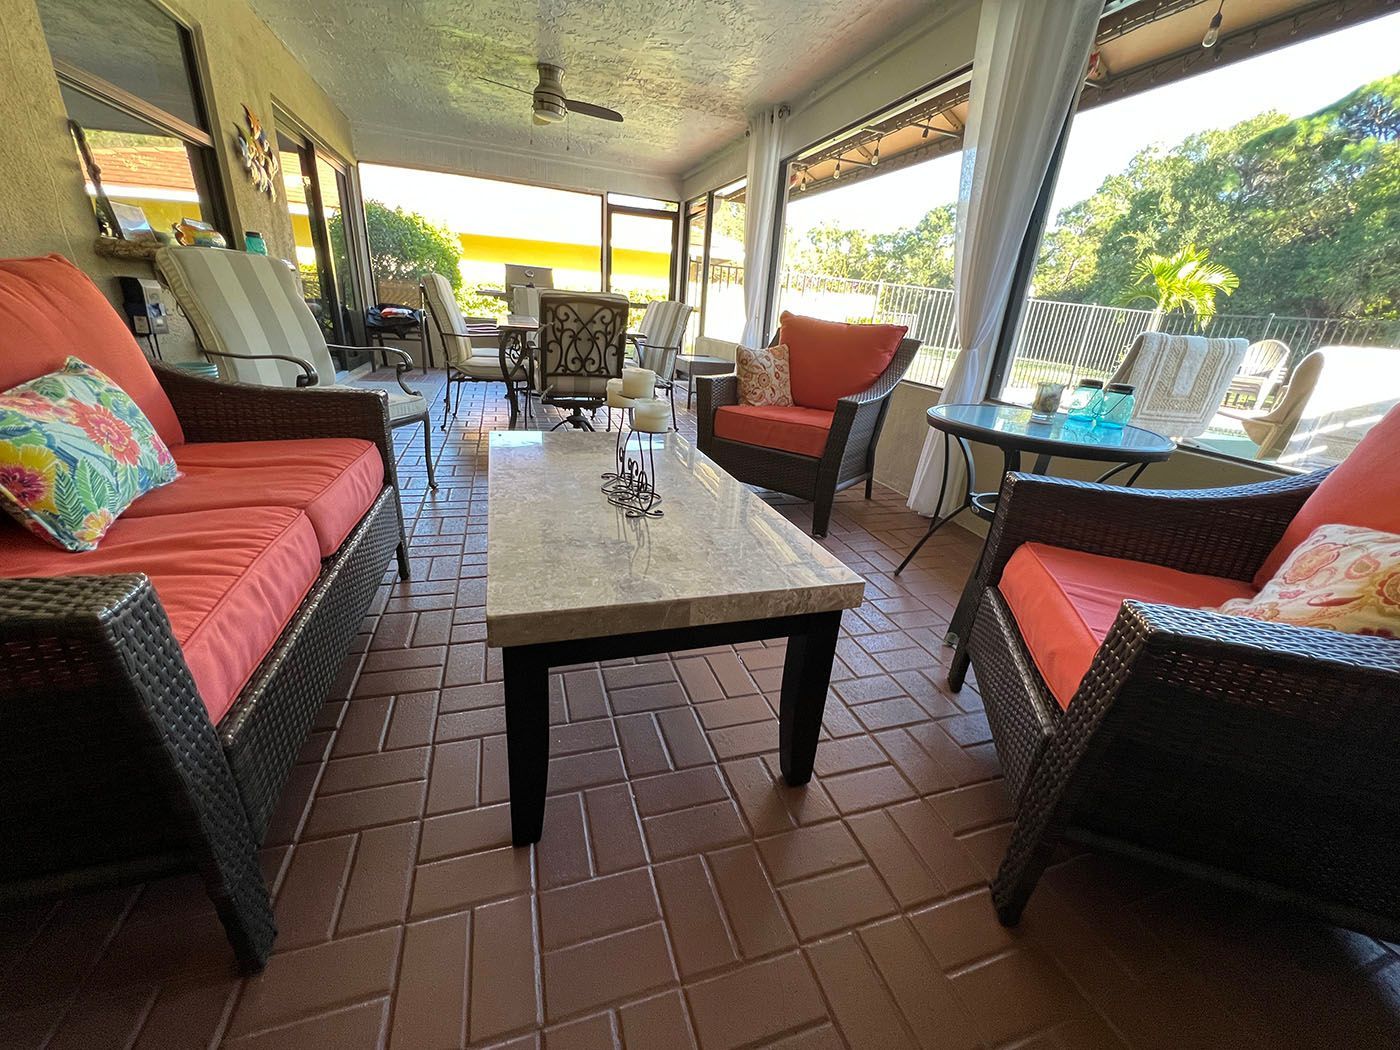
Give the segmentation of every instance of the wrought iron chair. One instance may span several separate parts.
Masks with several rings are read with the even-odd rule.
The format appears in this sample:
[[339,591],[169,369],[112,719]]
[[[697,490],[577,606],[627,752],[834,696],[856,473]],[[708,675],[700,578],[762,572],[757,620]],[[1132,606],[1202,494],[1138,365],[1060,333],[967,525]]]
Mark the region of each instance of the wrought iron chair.
[[414,365],[408,353],[396,348],[372,348],[398,357],[395,383],[358,382],[340,385],[324,333],[303,298],[292,271],[281,261],[267,256],[204,247],[163,247],[157,251],[156,269],[171,290],[194,329],[204,353],[215,361],[222,379],[273,387],[344,386],[383,390],[388,396],[390,424],[393,428],[422,425],[428,484],[436,489],[428,406],[423,395],[405,384],[403,377]]
[[[1400,641],[1232,616],[1143,596],[1151,587],[1117,582],[1125,595],[1072,694],[1051,650],[1079,630],[1053,569],[1027,575],[1029,566],[1094,565],[1101,589],[1111,580],[1143,580],[1168,568],[1173,588],[1234,587],[1250,591],[1315,524],[1330,521],[1394,530],[1400,409],[1376,425],[1349,462],[1328,471],[1219,490],[1151,491],[1008,473],[973,585],[981,591],[968,650],[1015,812],[1010,848],[991,884],[992,898],[1002,923],[1015,925],[1059,841],[1075,840],[1299,906],[1384,939],[1400,938],[1400,807],[1393,772],[1400,767]],[[1043,545],[1007,573],[1013,555],[1032,542]],[[955,660],[948,684],[958,688],[967,663]]]
[[539,328],[537,336],[541,404],[568,409],[570,414],[553,428],[568,424],[579,429],[594,430],[583,410],[594,411],[606,402],[607,380],[620,377],[624,358],[629,303],[625,296],[548,290],[539,292]]

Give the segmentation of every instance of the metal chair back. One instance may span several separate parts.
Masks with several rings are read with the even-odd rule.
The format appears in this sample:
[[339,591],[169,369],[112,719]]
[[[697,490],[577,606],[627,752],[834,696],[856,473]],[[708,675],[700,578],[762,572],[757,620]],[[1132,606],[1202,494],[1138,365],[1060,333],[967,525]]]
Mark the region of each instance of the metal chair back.
[[607,379],[620,377],[623,364],[629,303],[623,295],[546,290],[539,294],[539,329],[537,333],[538,358],[540,366],[539,386],[547,399],[563,398],[596,401],[605,400]]

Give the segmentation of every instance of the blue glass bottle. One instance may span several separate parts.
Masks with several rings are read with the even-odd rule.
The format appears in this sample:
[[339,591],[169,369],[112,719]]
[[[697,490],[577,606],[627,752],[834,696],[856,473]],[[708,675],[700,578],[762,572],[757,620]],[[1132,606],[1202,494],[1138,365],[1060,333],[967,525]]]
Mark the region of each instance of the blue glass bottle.
[[1106,429],[1121,429],[1129,423],[1132,417],[1134,406],[1134,387],[1129,384],[1108,384],[1103,397],[1103,409],[1098,418],[1096,425]]
[[1082,379],[1070,396],[1067,408],[1067,420],[1082,426],[1092,424],[1102,409],[1104,383],[1100,380],[1092,379]]

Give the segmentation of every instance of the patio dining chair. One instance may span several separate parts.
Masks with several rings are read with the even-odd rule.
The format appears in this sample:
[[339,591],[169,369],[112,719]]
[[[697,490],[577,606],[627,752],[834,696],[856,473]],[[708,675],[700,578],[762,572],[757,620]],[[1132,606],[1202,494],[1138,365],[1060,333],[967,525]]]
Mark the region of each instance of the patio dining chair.
[[676,364],[686,329],[693,307],[683,302],[675,301],[654,301],[647,304],[639,329],[638,364],[656,373],[656,389],[665,391],[669,397],[673,429],[677,429],[674,392]]
[[584,411],[594,412],[606,402],[608,380],[621,377],[624,357],[629,303],[624,295],[545,290],[539,293],[540,307],[537,337],[540,404],[569,409],[569,414],[552,429],[568,424],[578,429],[594,430]]
[[[428,343],[435,334],[443,350],[447,378],[444,395],[444,416],[441,428],[445,431],[448,427],[447,410],[451,408],[451,415],[455,420],[464,386],[471,382],[505,383],[506,377],[498,346],[487,352],[479,351],[474,341],[473,328],[479,332],[488,331],[484,323],[490,319],[476,319],[475,325],[463,315],[447,279],[438,273],[428,273],[421,279],[420,290],[425,321],[422,327],[426,353]],[[453,387],[457,390],[456,403],[451,402]]]
[[[205,355],[213,359],[223,380],[278,387],[340,386],[325,334],[304,301],[294,273],[283,261],[266,256],[224,249],[185,246],[159,248],[155,267],[190,321]],[[391,428],[422,425],[428,485],[436,490],[428,407],[425,396],[405,384],[402,377],[414,366],[409,354],[397,348],[373,348],[398,357],[395,383],[360,381],[348,385],[385,391]],[[334,347],[352,351],[366,348]]]

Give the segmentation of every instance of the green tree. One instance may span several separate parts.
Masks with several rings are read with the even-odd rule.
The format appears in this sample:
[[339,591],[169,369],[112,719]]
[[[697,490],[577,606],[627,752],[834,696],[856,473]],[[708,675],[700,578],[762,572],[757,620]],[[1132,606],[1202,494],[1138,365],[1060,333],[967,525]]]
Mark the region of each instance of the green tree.
[[379,201],[367,200],[365,204],[367,235],[375,281],[416,282],[426,273],[436,272],[447,279],[455,291],[460,289],[462,280],[459,268],[461,254],[459,241],[448,229],[433,224],[421,214],[407,211],[400,207],[391,208]]
[[1133,284],[1116,297],[1118,305],[1131,305],[1144,301],[1153,303],[1153,315],[1148,327],[1155,328],[1163,315],[1190,310],[1198,327],[1203,328],[1216,313],[1217,294],[1231,295],[1239,285],[1239,279],[1229,268],[1209,261],[1209,250],[1189,244],[1169,256],[1150,251],[1139,259],[1133,271]]

